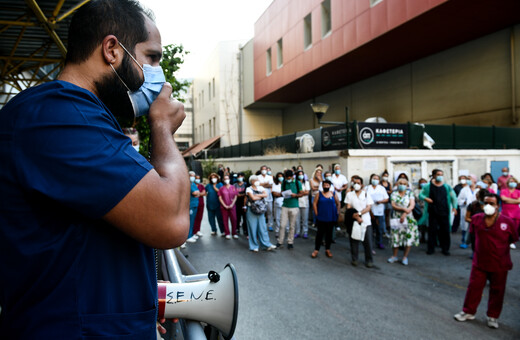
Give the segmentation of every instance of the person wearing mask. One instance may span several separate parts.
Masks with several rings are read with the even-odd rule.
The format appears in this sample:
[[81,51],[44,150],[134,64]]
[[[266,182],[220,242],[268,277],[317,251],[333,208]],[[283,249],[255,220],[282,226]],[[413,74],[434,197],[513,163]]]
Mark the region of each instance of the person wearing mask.
[[419,199],[420,193],[423,187],[427,184],[427,179],[421,178],[418,183],[418,187],[414,191],[414,197],[416,198],[415,202],[415,206],[419,208],[420,216],[414,216],[418,221],[418,225],[420,236],[420,243],[425,243],[426,241],[427,228],[428,222],[426,216],[428,215],[424,213],[425,209],[425,203],[423,199]]
[[237,226],[237,234],[239,234],[242,228],[243,233],[246,237],[248,236],[247,223],[246,212],[247,208],[246,203],[246,196],[245,191],[246,189],[245,176],[243,172],[239,172],[237,177],[237,181],[234,185],[235,189],[237,192],[237,200],[235,206],[236,206]]
[[300,212],[299,217],[297,220],[296,225],[295,238],[297,238],[302,234],[303,239],[308,239],[308,231],[309,209],[309,203],[310,183],[306,180],[302,169],[296,172],[297,177],[296,181],[300,183],[302,189],[301,196],[298,200]]
[[296,169],[296,172],[295,172],[298,177],[297,173],[301,171],[303,174],[305,182],[306,181],[310,180],[309,179],[306,173],[304,172],[303,167],[302,165],[298,165]]
[[266,189],[267,196],[265,200],[267,204],[266,219],[268,231],[273,231],[273,200],[272,193],[273,177],[268,174],[268,167],[264,164],[260,169],[260,175],[257,175],[261,185]]
[[203,233],[200,231],[201,227],[201,223],[203,216],[205,206],[204,199],[207,193],[206,192],[205,187],[201,182],[201,176],[196,174],[195,179],[195,183],[197,186],[199,193],[199,200],[197,209],[197,213],[195,217],[193,233],[193,237],[194,237],[198,238],[203,236]]
[[408,263],[408,256],[412,246],[419,246],[419,232],[416,220],[413,215],[413,211],[415,204],[415,198],[413,194],[408,188],[408,181],[404,178],[402,178],[397,181],[397,190],[392,193],[391,198],[391,202],[393,210],[392,219],[399,219],[399,226],[396,228],[392,227],[392,235],[391,240],[393,251],[393,256],[388,259],[389,264],[398,261],[398,253],[399,247],[404,247],[404,254],[401,263],[406,266]]
[[442,253],[447,256],[450,256],[450,212],[456,215],[457,202],[457,198],[452,188],[448,185],[444,183],[443,171],[435,168],[432,172],[432,178],[430,182],[423,187],[419,196],[425,203],[425,209],[428,215],[428,241],[427,254],[430,255],[435,252],[435,247],[438,237]]
[[[355,209],[359,215],[357,220],[365,226],[366,226],[366,230],[364,240],[362,241],[365,254],[365,266],[369,268],[373,268],[372,247],[372,230],[370,214],[371,207],[374,203],[372,199],[363,189],[363,182],[362,178],[356,175],[357,176],[353,176],[353,191],[348,192],[345,198],[345,203],[348,209]],[[356,240],[350,237],[351,264],[354,266],[358,265],[359,240]]]
[[[236,208],[235,206],[238,194],[234,186],[231,185],[229,175],[224,175],[223,186],[219,189],[218,193],[218,197],[220,204],[220,208],[222,216],[224,227],[225,238],[228,239],[235,238],[233,239],[238,239],[237,231],[237,227]],[[231,220],[231,230],[229,227],[229,223]]]
[[337,195],[341,203],[343,198],[345,197],[346,189],[348,189],[348,181],[346,177],[341,173],[341,167],[339,164],[335,164],[333,168],[333,172],[330,179],[333,185],[335,194]]
[[318,255],[318,254],[323,241],[323,236],[325,236],[325,252],[327,257],[331,258],[332,256],[330,249],[332,241],[332,232],[338,218],[340,209],[340,203],[336,195],[333,194],[330,190],[332,183],[326,179],[323,183],[323,190],[318,193],[313,204],[314,213],[317,219],[316,222],[317,232],[315,242],[315,249],[310,256],[315,259]]
[[501,313],[505,292],[508,272],[513,266],[511,259],[509,245],[518,240],[518,225],[508,217],[499,212],[499,196],[491,193],[484,197],[484,213],[473,215],[469,230],[475,234],[475,249],[470,276],[462,311],[454,315],[455,320],[463,322],[474,319],[487,281],[489,281],[489,295],[487,315],[487,325],[491,328],[499,328],[498,319]]
[[[458,231],[460,224],[463,219],[463,216],[461,219],[461,215],[460,208],[461,210],[460,203],[459,204],[457,208],[457,213],[453,219],[451,233],[455,233]],[[460,192],[461,191],[463,187],[467,186],[467,176],[463,175],[459,175],[458,181],[459,179],[459,181],[453,188],[454,191],[456,196],[458,197]]]
[[284,176],[282,172],[278,172],[274,178],[274,182],[272,190],[272,193],[274,201],[274,214],[273,212],[275,223],[274,221],[275,229],[275,236],[278,237],[280,228],[281,218],[281,211],[283,203],[283,198],[281,192],[281,186],[284,180]]
[[194,171],[189,171],[190,189],[190,228],[188,238],[185,242],[194,243],[198,238],[198,236],[194,235],[195,218],[197,213],[200,193],[198,189],[196,182],[195,184],[196,175]]
[[[476,187],[474,182],[471,176],[463,176],[463,178],[460,178],[461,186],[457,197],[459,209],[458,210],[458,216],[460,213],[460,224],[462,237],[461,240],[460,248],[465,249],[468,247],[468,230],[469,226],[465,219],[467,207],[476,199],[475,193]],[[455,194],[457,192],[454,187]]]
[[[0,207],[0,250],[2,261],[0,268],[0,338],[5,339],[155,339],[158,300],[154,249],[169,249],[184,244],[189,232],[190,188],[187,168],[172,136],[185,119],[184,105],[171,99],[172,86],[165,82],[160,63],[162,48],[161,36],[150,12],[143,9],[137,1],[113,0],[87,1],[73,14],[67,36],[67,48],[64,65],[56,79],[24,89],[0,109],[0,189],[2,196]],[[150,162],[137,152],[118,124],[116,117],[126,115],[146,114],[153,143]],[[151,102],[134,111],[130,101],[146,89]],[[147,80],[151,72],[157,82],[152,84]]]
[[[510,176],[508,180],[506,188],[502,189],[500,192],[500,197],[502,200],[502,214],[506,216],[511,218],[518,227],[520,224],[520,191],[517,186],[518,182],[515,177]],[[516,250],[516,245],[513,243],[510,244],[511,248]]]
[[498,193],[498,186],[495,182],[491,173],[486,173],[481,176],[481,180],[488,185],[488,191],[490,191],[492,193]]
[[219,190],[222,186],[222,183],[219,183],[219,176],[215,173],[211,173],[209,177],[209,182],[206,186],[207,197],[206,200],[206,206],[208,214],[208,220],[210,224],[211,230],[211,235],[215,236],[217,232],[216,221],[217,221],[219,229],[221,236],[225,236],[225,232],[222,215],[220,208],[220,203],[218,194]]
[[286,170],[284,177],[285,179],[281,186],[282,193],[284,201],[283,201],[281,213],[281,221],[277,245],[277,249],[282,247],[285,239],[285,227],[289,222],[289,231],[287,239],[288,249],[291,250],[294,248],[294,240],[295,226],[296,222],[299,217],[299,203],[298,198],[302,196],[302,187],[300,182],[294,180],[294,174],[292,170]]
[[[258,252],[260,246],[265,248],[268,252],[277,248],[270,242],[265,220],[265,214],[263,213],[257,214],[253,212],[251,208],[248,208],[246,213],[248,225],[249,241],[249,249],[254,252]],[[254,203],[254,201],[263,200],[268,196],[265,188],[260,183],[258,176],[252,175],[249,179],[250,185],[246,190],[247,200],[248,198],[248,205]]]
[[272,169],[269,167],[267,167],[267,175],[272,176]]
[[[385,169],[381,175],[381,178],[380,185],[384,187],[389,197],[391,196],[393,189],[392,190],[392,185],[389,180],[389,174],[387,170]],[[391,236],[388,234],[388,230],[390,227],[390,216],[392,208],[391,209],[391,204],[392,203],[388,202],[385,205],[385,222],[387,230],[386,229],[385,234],[386,238]]]
[[374,203],[371,208],[371,211],[374,218],[371,225],[376,227],[376,243],[379,249],[384,249],[383,236],[386,231],[385,215],[384,217],[385,204],[389,202],[389,198],[385,188],[379,184],[380,182],[380,177],[376,174],[372,174],[370,177],[370,184],[368,185],[366,190],[368,195],[371,197]]
[[132,147],[138,152],[140,151],[140,142],[139,133],[136,128],[131,127],[129,128],[123,128],[123,133],[131,139],[132,143]]
[[219,182],[220,180],[224,178],[223,177],[225,173],[226,170],[225,169],[223,165],[224,164],[218,164],[218,169],[217,173]]
[[[313,204],[314,200],[320,189],[321,181],[322,183],[323,179],[322,169],[318,168],[316,168],[313,173],[311,178],[309,182],[310,183],[311,195],[311,205]],[[314,226],[316,222],[315,216],[313,211],[313,226]]]
[[[476,198],[473,202],[468,205],[466,211],[465,220],[470,226],[472,219],[472,217],[477,214],[485,212],[483,211],[484,204],[484,197],[491,193],[486,189],[477,189],[475,190],[476,194]],[[468,229],[468,241],[471,245],[472,253],[474,252],[475,248],[475,238],[473,233]],[[473,253],[470,258],[473,259]]]
[[502,167],[502,172],[501,176],[498,177],[497,182],[498,189],[501,190],[505,188],[507,188],[507,182],[512,175],[511,175],[508,167],[504,167],[503,169]]

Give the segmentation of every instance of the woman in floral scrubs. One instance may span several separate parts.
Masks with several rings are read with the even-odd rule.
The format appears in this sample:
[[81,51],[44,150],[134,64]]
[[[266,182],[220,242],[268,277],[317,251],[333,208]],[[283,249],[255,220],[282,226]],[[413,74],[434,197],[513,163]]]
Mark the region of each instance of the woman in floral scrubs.
[[398,261],[398,251],[400,246],[406,247],[401,261],[403,265],[408,265],[408,255],[411,249],[411,246],[419,246],[419,232],[417,223],[412,214],[415,203],[415,199],[412,191],[408,187],[408,181],[404,178],[400,178],[397,183],[397,189],[391,195],[391,204],[393,209],[391,218],[395,220],[398,218],[399,222],[396,226],[391,219],[392,232],[391,237],[391,241],[393,249],[393,256],[388,259],[389,264]]

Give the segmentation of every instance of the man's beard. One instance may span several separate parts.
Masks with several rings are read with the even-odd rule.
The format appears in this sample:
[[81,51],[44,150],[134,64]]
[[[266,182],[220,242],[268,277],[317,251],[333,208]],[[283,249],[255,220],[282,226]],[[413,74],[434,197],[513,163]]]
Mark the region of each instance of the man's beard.
[[[124,118],[134,118],[134,112],[130,100],[128,96],[127,89],[122,82],[114,72],[109,73],[99,80],[94,82],[98,98],[103,102],[114,116]],[[139,89],[143,82],[140,78],[138,73],[132,66],[133,61],[125,54],[121,64],[116,70],[117,73],[126,84],[132,92]]]

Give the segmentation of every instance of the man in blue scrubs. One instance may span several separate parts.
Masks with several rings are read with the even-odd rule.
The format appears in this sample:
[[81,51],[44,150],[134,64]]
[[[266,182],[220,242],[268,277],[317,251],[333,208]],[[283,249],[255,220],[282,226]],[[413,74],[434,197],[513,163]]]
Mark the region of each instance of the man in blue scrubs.
[[160,34],[149,15],[136,2],[129,0],[94,0],[79,9],[72,21],[69,32],[66,64],[58,80],[28,89],[11,100],[0,112],[0,307],[0,337],[7,339],[156,339],[157,287],[153,248],[167,249],[181,245],[186,239],[189,228],[189,186],[185,164],[172,137],[185,117],[183,106],[170,98],[172,88],[167,82],[149,108],[149,118],[153,148],[150,164],[132,147],[130,139],[124,135],[114,116],[132,111],[127,91],[137,91],[144,82],[147,67],[159,66],[162,49]]

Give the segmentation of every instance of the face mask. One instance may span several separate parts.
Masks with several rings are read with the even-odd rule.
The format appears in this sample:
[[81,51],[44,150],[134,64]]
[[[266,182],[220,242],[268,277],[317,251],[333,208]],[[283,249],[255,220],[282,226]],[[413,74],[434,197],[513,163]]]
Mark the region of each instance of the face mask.
[[331,181],[332,179],[332,177],[330,176],[328,176],[324,179]]
[[406,190],[407,186],[402,184],[401,184],[399,185],[398,186],[398,190],[401,192]]
[[225,184],[229,184],[230,182],[230,180],[229,179],[225,179],[224,182]]
[[144,82],[138,90],[134,92],[131,92],[126,84],[119,76],[111,64],[110,65],[118,77],[127,89],[130,101],[132,105],[135,117],[137,117],[148,114],[150,106],[159,94],[166,80],[161,66],[153,66],[145,64],[142,67],[137,61],[120,42],[119,44],[138,66],[142,69],[144,77]]
[[190,182],[194,182],[195,181],[195,177],[191,176],[190,177]]
[[467,180],[465,179],[461,179],[460,181],[461,185],[462,183],[463,185],[467,183]]
[[243,182],[244,178],[242,177],[238,177],[238,182]]
[[443,180],[443,176],[436,176],[436,181],[438,182],[442,182]]
[[140,149],[139,145],[133,145],[133,147],[138,153]]
[[265,170],[261,170],[261,174],[264,175],[268,172]]
[[382,178],[384,181],[388,181],[388,176],[383,176]]
[[287,179],[287,182],[290,183],[292,182],[292,179]]
[[335,172],[335,174],[339,175],[341,172],[341,170],[337,169],[333,172]]
[[195,183],[199,184],[201,181],[200,179],[195,179]]
[[374,178],[371,182],[373,186],[377,186],[379,184],[379,180],[375,179]]
[[323,192],[329,192],[330,188],[331,187],[323,187]]
[[303,175],[299,175],[298,178],[299,180],[303,180],[304,178],[304,176]]
[[420,188],[423,188],[424,187],[426,183],[422,182],[424,183],[420,183]]
[[496,210],[495,207],[489,204],[486,204],[483,209],[485,214],[489,216],[494,215]]
[[267,171],[267,174],[270,175],[273,173],[271,171]]
[[361,189],[361,185],[357,183],[353,185],[353,187],[355,191],[359,191]]
[[283,182],[284,178],[283,177],[279,177],[278,180],[279,182]]
[[255,187],[259,187],[260,186],[260,182],[259,181],[255,181],[254,184]]
[[217,178],[212,178],[211,181],[213,183],[217,183]]
[[507,172],[502,172],[502,174],[505,178],[506,177],[510,174]]
[[517,183],[515,182],[509,182],[508,186],[511,188],[516,188],[517,187]]

